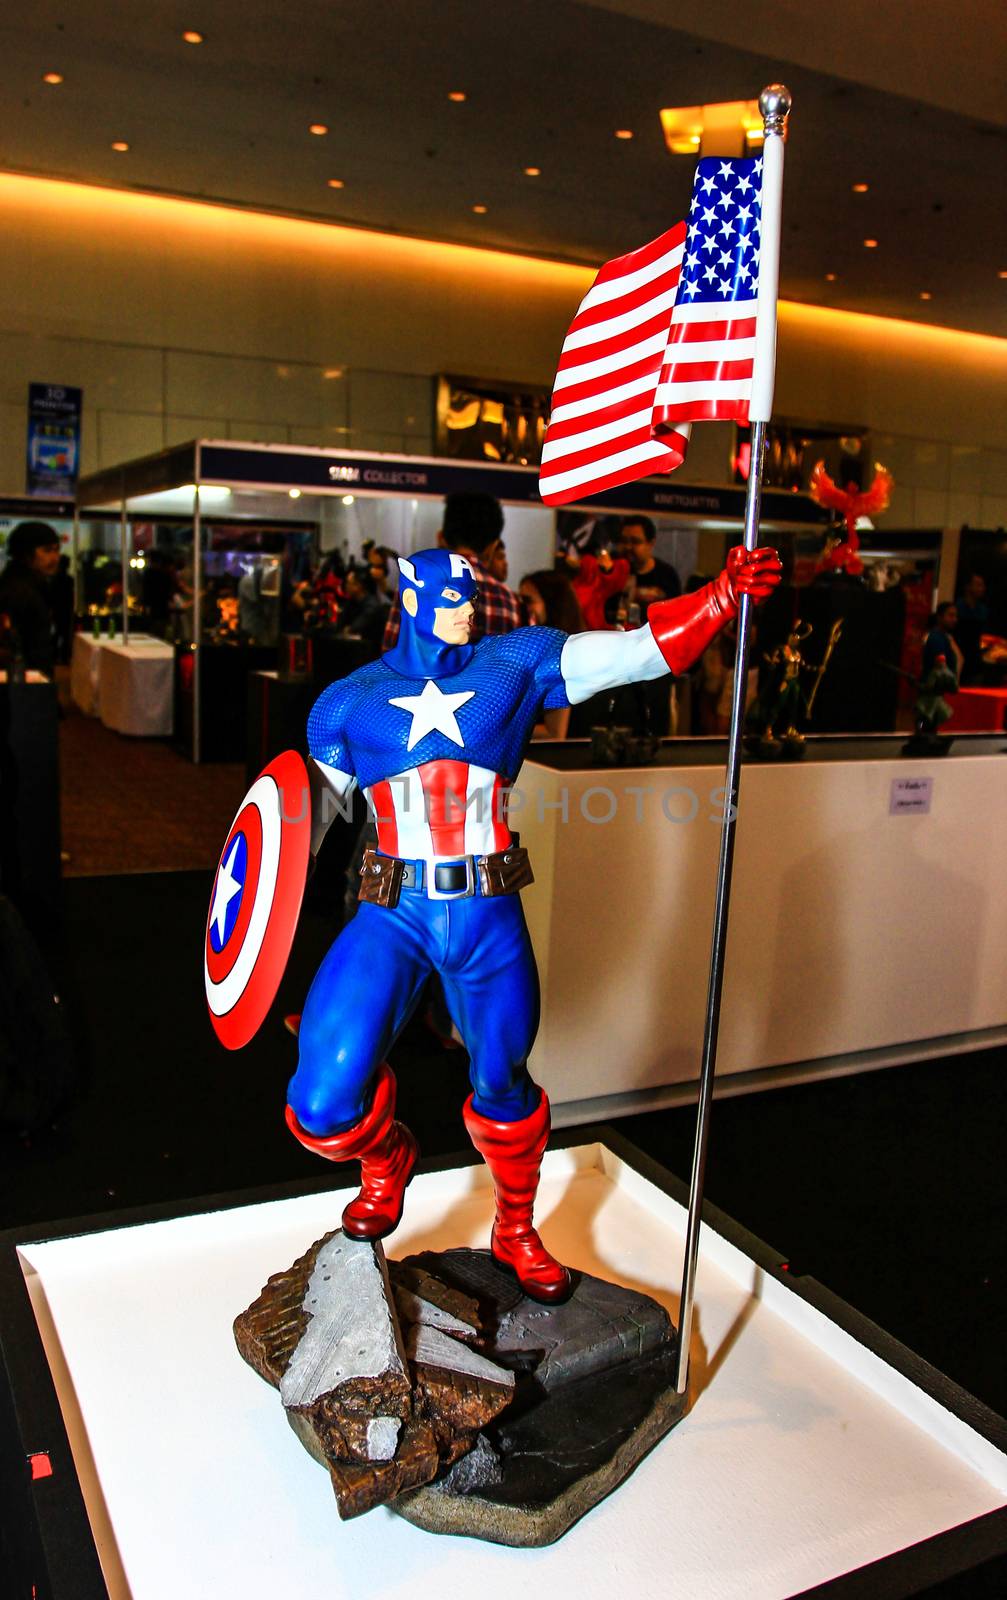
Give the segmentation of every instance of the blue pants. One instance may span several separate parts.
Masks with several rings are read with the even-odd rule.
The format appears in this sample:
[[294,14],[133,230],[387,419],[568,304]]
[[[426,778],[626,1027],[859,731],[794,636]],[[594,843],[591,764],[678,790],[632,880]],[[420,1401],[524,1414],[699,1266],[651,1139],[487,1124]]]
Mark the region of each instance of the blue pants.
[[518,895],[431,900],[422,894],[405,891],[394,909],[363,903],[332,945],[312,983],[300,1022],[298,1068],[289,1085],[289,1103],[303,1128],[320,1137],[357,1123],[368,1105],[370,1082],[418,1000],[426,980],[434,970],[440,975],[449,1011],[469,1051],[475,1111],[496,1121],[518,1121],[534,1111],[541,1098],[525,1067],[539,1024],[538,974]]

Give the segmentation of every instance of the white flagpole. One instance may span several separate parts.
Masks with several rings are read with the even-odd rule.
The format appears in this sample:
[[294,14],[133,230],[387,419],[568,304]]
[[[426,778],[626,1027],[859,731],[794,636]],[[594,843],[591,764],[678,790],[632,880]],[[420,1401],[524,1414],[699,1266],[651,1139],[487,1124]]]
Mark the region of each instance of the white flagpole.
[[[723,815],[707,1005],[679,1321],[676,1392],[684,1396],[687,1386],[710,1112],[717,1052],[740,775],[740,762],[748,664],[752,602],[746,594],[740,606]],[[744,547],[750,551],[757,547],[766,428],[772,412],[776,354],[776,316],[778,288],[784,133],[791,105],[790,92],[776,83],[763,90],[759,103],[764,120],[761,235],[753,384],[749,415],[752,428],[751,452],[745,514]]]

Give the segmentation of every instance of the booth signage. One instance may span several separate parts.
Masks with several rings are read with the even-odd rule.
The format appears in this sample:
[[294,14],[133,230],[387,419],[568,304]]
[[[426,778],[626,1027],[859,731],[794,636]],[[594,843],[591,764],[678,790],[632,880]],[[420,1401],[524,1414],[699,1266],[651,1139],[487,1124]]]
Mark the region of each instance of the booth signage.
[[31,383],[29,387],[26,476],[27,495],[51,497],[73,496],[79,471],[82,389],[58,385]]
[[892,780],[889,811],[889,815],[910,814],[930,814],[934,778],[929,777],[916,777],[896,778]]
[[[201,480],[235,487],[284,488],[295,486],[307,491],[351,492],[441,497],[454,492],[487,492],[506,502],[541,505],[536,469],[404,457],[333,456],[318,452],[242,448],[210,443],[201,445]],[[640,480],[590,497],[583,504],[590,508],[658,515],[679,514],[737,521],[744,516],[745,491],[733,487],[680,485],[669,478]],[[769,490],[762,497],[764,521],[787,523],[824,523],[829,515],[804,496]]]

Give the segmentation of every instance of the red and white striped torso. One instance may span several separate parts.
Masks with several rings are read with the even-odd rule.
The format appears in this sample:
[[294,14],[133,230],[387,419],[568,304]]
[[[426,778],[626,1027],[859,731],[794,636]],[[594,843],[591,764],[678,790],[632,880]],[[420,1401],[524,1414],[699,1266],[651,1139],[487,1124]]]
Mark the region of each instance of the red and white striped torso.
[[365,789],[364,794],[376,822],[380,852],[408,860],[441,861],[490,854],[506,849],[513,841],[506,820],[507,788],[500,774],[462,760],[440,759],[425,763]]

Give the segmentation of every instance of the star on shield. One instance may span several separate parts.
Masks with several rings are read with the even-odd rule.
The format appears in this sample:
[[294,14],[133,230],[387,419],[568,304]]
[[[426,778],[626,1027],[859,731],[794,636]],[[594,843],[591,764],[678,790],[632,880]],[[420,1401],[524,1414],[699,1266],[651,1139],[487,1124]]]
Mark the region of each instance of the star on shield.
[[230,931],[227,927],[231,902],[241,893],[243,886],[243,861],[238,858],[244,854],[242,848],[244,841],[242,835],[237,834],[227,860],[221,862],[210,915],[210,922],[216,933],[215,945],[218,950],[222,948]]

